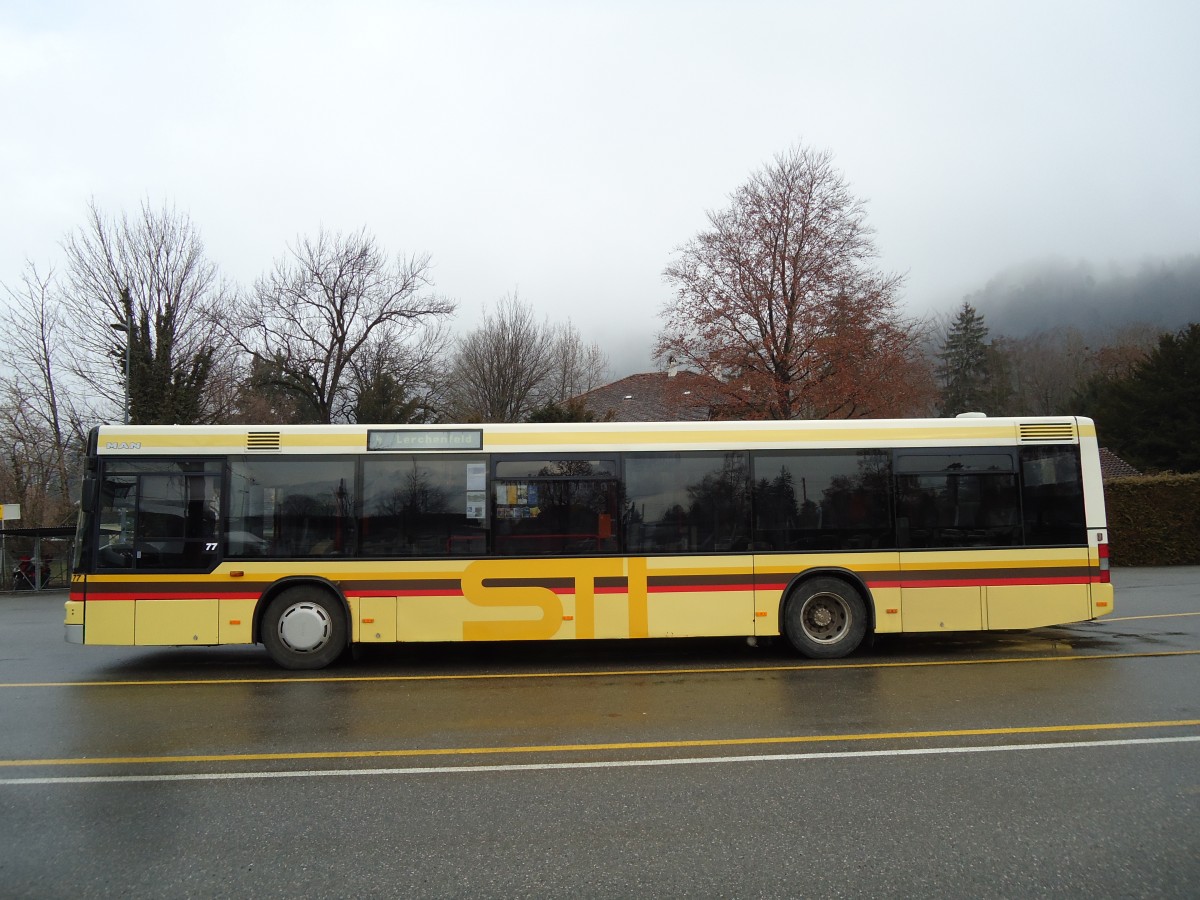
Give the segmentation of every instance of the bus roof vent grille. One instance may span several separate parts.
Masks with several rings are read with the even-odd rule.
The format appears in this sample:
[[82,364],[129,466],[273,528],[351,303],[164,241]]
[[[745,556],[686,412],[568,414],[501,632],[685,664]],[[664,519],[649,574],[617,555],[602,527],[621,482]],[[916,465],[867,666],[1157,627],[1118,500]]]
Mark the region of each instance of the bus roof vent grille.
[[1074,440],[1076,436],[1074,423],[1070,421],[1063,422],[1029,423],[1020,424],[1019,428],[1020,442],[1027,443],[1056,442],[1061,441]]
[[246,449],[249,451],[279,451],[281,448],[281,437],[279,432],[248,432],[246,440]]

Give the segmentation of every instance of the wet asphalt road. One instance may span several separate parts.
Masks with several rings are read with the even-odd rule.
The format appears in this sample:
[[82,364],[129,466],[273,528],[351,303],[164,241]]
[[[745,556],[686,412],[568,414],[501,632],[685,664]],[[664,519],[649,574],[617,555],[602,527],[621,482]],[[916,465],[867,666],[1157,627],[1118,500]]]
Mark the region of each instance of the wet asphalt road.
[[83,648],[62,642],[62,594],[0,595],[0,897],[655,896],[1192,896],[1200,875],[1200,568],[1118,570],[1116,614],[1098,622],[1022,633],[887,639],[851,659],[820,664],[797,659],[784,649],[727,640],[373,648],[353,664],[313,675],[276,670],[260,648]]

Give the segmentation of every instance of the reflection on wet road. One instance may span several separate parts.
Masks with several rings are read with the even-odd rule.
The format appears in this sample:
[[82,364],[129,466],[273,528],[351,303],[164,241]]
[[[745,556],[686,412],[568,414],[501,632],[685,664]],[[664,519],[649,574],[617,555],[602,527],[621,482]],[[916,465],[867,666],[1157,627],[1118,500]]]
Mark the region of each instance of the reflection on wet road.
[[[830,663],[799,660],[781,646],[717,640],[371,647],[350,664],[316,674],[282,672],[257,648],[81,648],[62,644],[54,597],[0,598],[0,875],[32,894],[99,892],[95,864],[166,877],[173,855],[153,830],[164,820],[178,834],[219,822],[222,836],[209,847],[186,843],[193,882],[167,879],[167,893],[203,893],[231,859],[249,866],[235,882],[250,893],[285,894],[284,883],[267,877],[261,852],[263,816],[316,830],[347,859],[362,853],[405,862],[357,871],[347,863],[330,863],[344,884],[366,892],[385,886],[422,894],[512,892],[581,890],[584,872],[530,868],[527,853],[560,859],[558,848],[614,876],[612,892],[635,883],[627,840],[647,841],[679,864],[644,869],[648,889],[676,893],[787,893],[777,858],[802,837],[763,808],[782,801],[805,811],[803,837],[820,854],[866,853],[912,891],[921,888],[923,864],[973,856],[953,835],[971,833],[980,819],[1021,825],[988,837],[997,853],[1027,854],[1030,839],[1058,849],[1061,864],[1026,887],[1129,886],[1170,894],[1197,874],[1200,729],[1200,570],[1171,569],[1118,575],[1118,614],[1106,620],[1028,632],[880,638],[868,652]],[[704,845],[739,853],[757,874],[745,883],[696,856]],[[484,823],[497,867],[463,866],[464,837]],[[944,883],[960,892],[995,887],[996,867],[981,860]],[[864,836],[899,818],[911,818],[914,830],[867,842]],[[66,864],[52,853],[64,834],[89,847]],[[377,819],[396,804],[404,810],[405,838]],[[150,897],[152,881],[117,880],[108,887]],[[1087,840],[1106,851],[1103,859],[1062,849]],[[1046,794],[1072,821],[1030,803]],[[684,845],[659,844],[667,820]],[[1170,866],[1144,863],[1147,840]],[[100,849],[90,828],[117,829]]]

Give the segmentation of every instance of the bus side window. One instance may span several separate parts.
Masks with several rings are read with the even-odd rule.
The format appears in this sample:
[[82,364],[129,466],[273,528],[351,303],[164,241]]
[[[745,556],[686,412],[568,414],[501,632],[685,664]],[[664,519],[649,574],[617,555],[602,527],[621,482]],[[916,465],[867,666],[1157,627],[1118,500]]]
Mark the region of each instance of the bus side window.
[[333,457],[324,459],[280,459],[248,458],[231,460],[229,518],[226,534],[229,557],[263,556],[274,557],[354,556],[356,552],[356,531],[354,513],[355,462],[351,458]]
[[362,465],[361,554],[368,557],[418,557],[481,556],[486,554],[486,460],[481,457],[436,457],[390,454],[365,460]]
[[1004,547],[1020,545],[1023,541],[1020,519],[1020,503],[1014,455],[1007,447],[949,450],[941,449],[900,451],[896,455],[896,526],[898,548]]
[[1078,446],[1044,446],[1021,448],[1021,489],[1026,543],[1030,545],[1086,545],[1085,509]]
[[748,452],[679,452],[630,455],[626,458],[625,515],[627,550],[632,553],[723,553],[742,552],[749,547],[751,532],[751,492]]
[[620,488],[615,459],[542,459],[514,456],[498,458],[492,490],[493,536],[495,553],[508,556],[537,556],[614,553],[619,549],[615,524],[619,522]]
[[754,456],[755,546],[761,549],[811,551],[885,548],[894,545],[890,508],[891,454],[878,450],[833,450],[829,451],[792,451],[759,453]]

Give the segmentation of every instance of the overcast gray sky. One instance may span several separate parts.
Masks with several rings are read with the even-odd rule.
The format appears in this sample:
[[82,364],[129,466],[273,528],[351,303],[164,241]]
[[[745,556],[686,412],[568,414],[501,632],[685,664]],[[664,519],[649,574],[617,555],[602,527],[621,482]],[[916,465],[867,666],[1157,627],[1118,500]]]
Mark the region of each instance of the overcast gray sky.
[[916,314],[949,308],[1005,267],[1047,257],[1129,263],[1200,252],[1200,3],[1151,0],[1128,2],[545,2],[72,2],[0,0],[0,282],[16,285],[26,257],[44,267],[60,259],[59,240],[83,221],[89,197],[110,213],[173,203],[199,226],[209,254],[229,278],[249,286],[301,234],[368,227],[388,249],[432,253],[438,292],[459,301],[464,326],[510,291],[556,320],[568,317],[612,357],[616,374],[649,367],[649,351],[669,289],[660,275],[674,253],[750,174],[797,140],[832,153],[858,197],[866,198],[884,269],[908,273],[904,304]]

